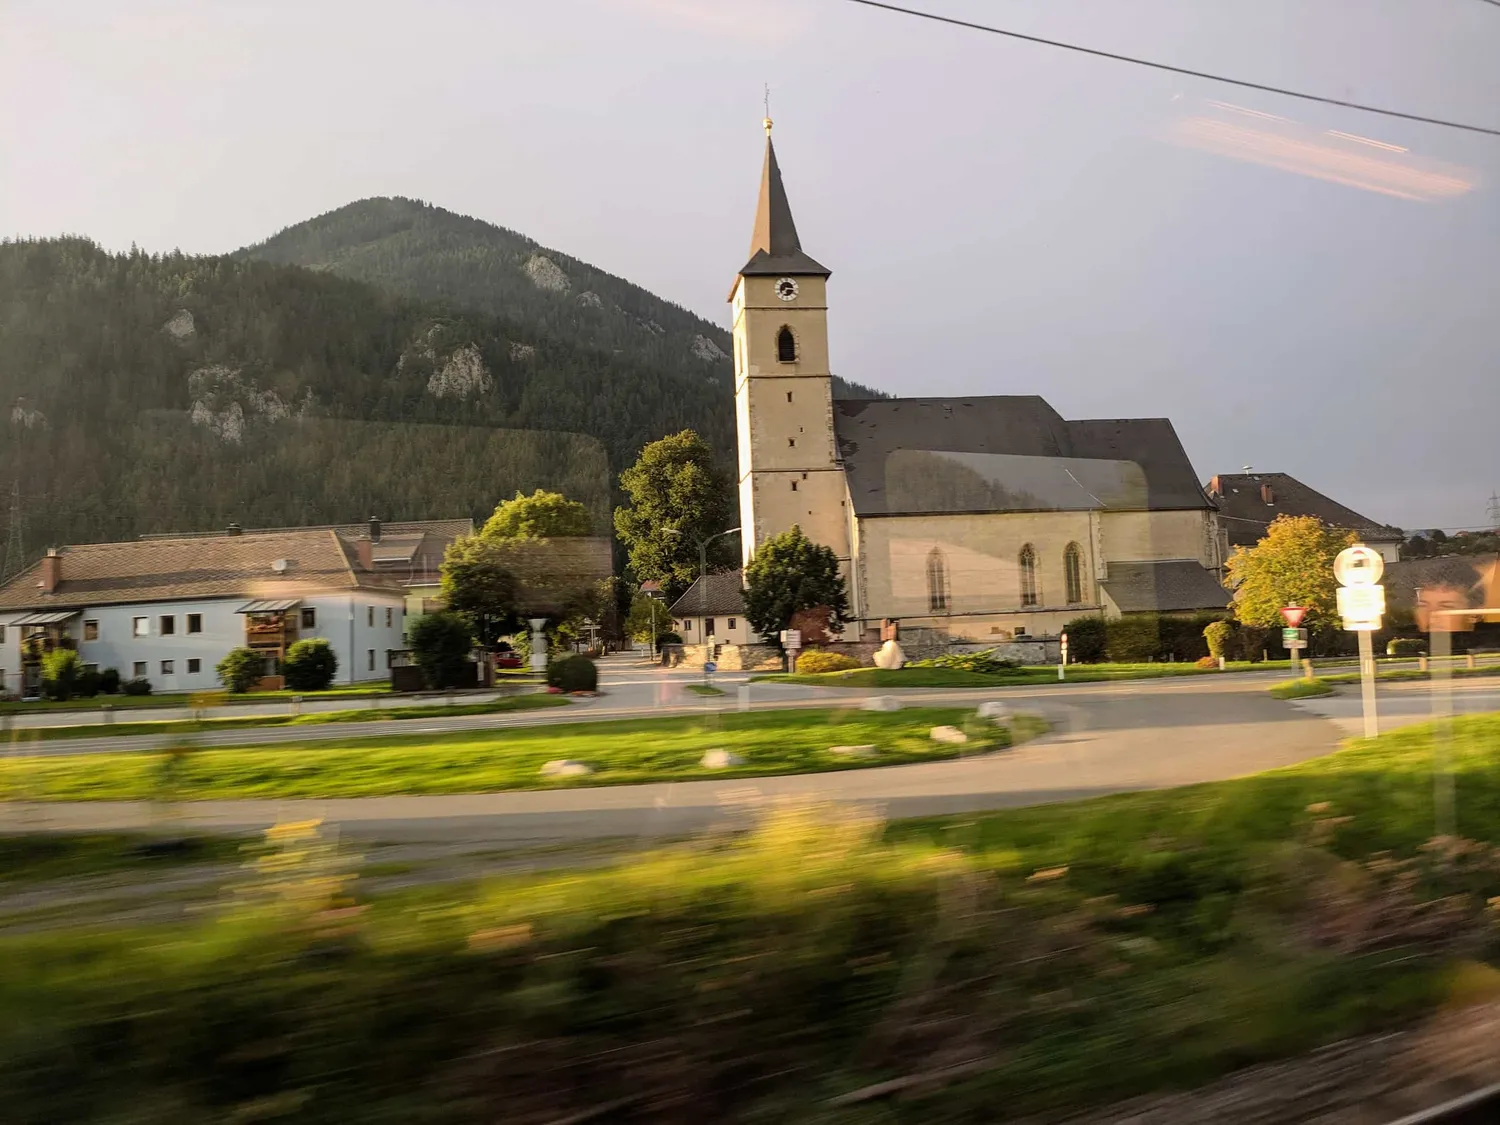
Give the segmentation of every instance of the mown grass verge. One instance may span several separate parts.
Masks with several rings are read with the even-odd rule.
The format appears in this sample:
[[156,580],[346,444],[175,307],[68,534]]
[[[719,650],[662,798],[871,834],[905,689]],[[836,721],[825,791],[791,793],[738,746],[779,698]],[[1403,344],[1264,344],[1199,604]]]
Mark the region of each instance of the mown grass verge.
[[[991,674],[947,668],[910,667],[899,669],[862,668],[839,672],[812,674],[771,674],[752,677],[752,682],[790,683],[833,688],[951,688],[1023,686],[1057,683],[1057,665],[1023,667],[1001,673]],[[1131,664],[1067,665],[1064,682],[1090,682],[1219,674],[1219,669],[1203,669],[1192,663],[1143,663]],[[1269,671],[1290,668],[1288,661],[1232,662],[1225,667],[1227,672]]]
[[[64,700],[0,701],[0,714],[10,713],[96,711],[107,705],[116,710],[182,707],[189,707],[195,698],[205,693],[189,692],[176,692],[141,696],[118,694]],[[228,705],[282,701],[289,702],[294,695],[301,695],[305,701],[363,698],[392,694],[389,682],[378,682],[366,685],[332,688],[324,691],[308,692],[277,691],[234,694],[225,692],[211,692]]]
[[[1011,730],[977,719],[973,710],[914,708],[888,714],[850,710],[728,713],[720,716],[577,724],[450,733],[437,740],[426,734],[253,747],[16,757],[0,762],[0,791],[27,800],[144,800],[160,798],[168,784],[174,800],[300,797],[343,797],[482,792],[578,785],[612,785],[700,778],[749,777],[940,760],[1009,746]],[[597,771],[587,778],[560,780],[541,777],[540,766],[551,759],[581,759]],[[712,771],[699,764],[705,749],[725,748],[746,760],[742,766]],[[932,741],[931,727],[960,724],[971,734],[971,742],[958,746]],[[879,756],[863,759],[830,753],[831,746],[874,744]],[[1045,727],[1037,718],[1017,717],[1013,726],[1023,738]]]
[[28,742],[89,738],[105,738],[147,735],[181,735],[186,738],[198,733],[227,730],[286,727],[464,716],[530,710],[567,705],[566,697],[538,693],[515,696],[474,704],[426,704],[403,707],[350,709],[297,716],[289,715],[234,716],[70,726],[20,728],[11,732],[9,742],[14,745]]
[[181,926],[0,938],[0,1102],[16,1122],[253,1121],[280,1115],[313,1125],[493,1121],[771,1121],[828,1125],[909,1125],[1058,1117],[1116,1097],[1199,1084],[1231,1069],[1410,1020],[1444,1001],[1458,964],[1497,953],[1485,899],[1500,890],[1500,716],[1458,718],[1452,747],[1461,831],[1482,843],[1432,845],[1430,732],[1409,728],[1314,762],[1235,782],[889,826],[837,809],[797,806],[772,811],[755,832],[632,857],[614,866],[414,889],[362,901],[343,864],[300,829],[288,832],[266,877],[225,898],[246,910]]
[[1300,678],[1277,683],[1269,688],[1270,693],[1274,698],[1286,700],[1324,696],[1335,693],[1327,677],[1309,680]]

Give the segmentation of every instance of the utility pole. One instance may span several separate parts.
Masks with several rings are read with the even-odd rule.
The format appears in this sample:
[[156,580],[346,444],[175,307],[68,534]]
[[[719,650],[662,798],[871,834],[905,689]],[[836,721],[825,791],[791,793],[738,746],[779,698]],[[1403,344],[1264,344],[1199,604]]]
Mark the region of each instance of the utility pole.
[[8,533],[4,556],[0,563],[0,581],[7,580],[24,566],[26,560],[23,535],[23,516],[21,502],[20,482],[16,481],[13,486],[8,518]]

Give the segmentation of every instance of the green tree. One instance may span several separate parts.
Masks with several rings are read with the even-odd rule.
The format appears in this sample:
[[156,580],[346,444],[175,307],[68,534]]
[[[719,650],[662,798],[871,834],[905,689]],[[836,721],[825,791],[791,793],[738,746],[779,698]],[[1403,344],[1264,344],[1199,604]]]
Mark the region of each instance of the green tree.
[[430,688],[439,689],[465,685],[469,674],[468,658],[472,647],[472,639],[468,624],[461,615],[450,611],[442,611],[422,617],[412,626],[410,640],[413,658]]
[[1245,625],[1261,628],[1275,628],[1284,624],[1279,610],[1291,604],[1307,607],[1306,626],[1312,629],[1328,628],[1338,620],[1333,560],[1341,550],[1357,540],[1353,533],[1331,528],[1314,517],[1280,515],[1269,525],[1266,535],[1252,548],[1238,548],[1228,561],[1226,583],[1234,592],[1233,608],[1236,620]]
[[42,662],[42,671],[45,694],[53,700],[66,700],[78,693],[84,674],[83,664],[76,650],[59,647],[45,653]]
[[513,499],[501,502],[480,531],[480,538],[494,540],[531,539],[589,536],[593,533],[592,519],[585,504],[570,500],[560,493],[537,489],[529,497],[518,491]]
[[[699,573],[698,544],[732,526],[737,515],[729,480],[716,464],[711,447],[692,429],[646,444],[634,465],[624,471],[619,481],[630,502],[615,510],[614,523],[618,536],[627,548],[630,566],[639,579],[661,582],[669,605],[687,589]],[[707,560],[710,571],[733,567],[737,553],[731,537],[723,536],[708,543]]]
[[480,535],[459,538],[446,550],[441,572],[441,589],[448,609],[466,618],[473,633],[486,645],[492,644],[497,637],[514,629],[517,621],[518,581],[507,544]]
[[327,689],[332,683],[336,674],[338,665],[337,656],[327,638],[316,637],[300,640],[289,648],[282,664],[286,687],[295,691],[319,691]]
[[799,610],[824,610],[829,632],[837,632],[848,617],[849,611],[845,583],[839,572],[838,559],[831,548],[810,541],[795,524],[791,529],[766,541],[755,554],[745,570],[745,617],[756,631],[765,638],[775,639]]
[[248,692],[265,673],[266,660],[264,655],[248,648],[241,647],[230,651],[216,666],[219,679],[228,691],[238,694]]
[[626,633],[630,640],[640,643],[649,643],[656,634],[670,627],[672,620],[667,606],[657,599],[652,598],[637,590],[633,593],[626,622]]

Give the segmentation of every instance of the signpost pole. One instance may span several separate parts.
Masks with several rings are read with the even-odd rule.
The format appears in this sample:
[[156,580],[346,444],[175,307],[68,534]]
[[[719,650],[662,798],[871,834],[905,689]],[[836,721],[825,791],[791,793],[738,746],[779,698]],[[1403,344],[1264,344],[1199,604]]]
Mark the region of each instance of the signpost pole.
[[1373,739],[1378,733],[1378,725],[1376,703],[1372,633],[1367,628],[1358,631],[1361,674],[1364,737]]
[[1431,670],[1433,727],[1435,834],[1439,836],[1455,835],[1455,794],[1449,754],[1452,738],[1451,619],[1435,616],[1431,623],[1430,632],[1432,655]]

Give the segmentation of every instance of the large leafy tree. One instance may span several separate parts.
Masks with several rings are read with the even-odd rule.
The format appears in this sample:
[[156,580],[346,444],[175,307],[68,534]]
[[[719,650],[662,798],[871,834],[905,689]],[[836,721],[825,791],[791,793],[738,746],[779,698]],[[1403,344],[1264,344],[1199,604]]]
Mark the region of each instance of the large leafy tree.
[[488,645],[515,627],[518,607],[518,581],[506,544],[481,536],[465,536],[452,543],[446,551],[441,572],[441,587],[448,609],[463,616],[481,643]]
[[1266,535],[1252,548],[1240,548],[1228,559],[1226,584],[1235,591],[1233,611],[1241,624],[1265,629],[1282,626],[1281,608],[1293,604],[1308,608],[1305,623],[1310,629],[1328,628],[1338,620],[1333,562],[1339,552],[1357,540],[1354,534],[1329,527],[1314,517],[1280,515],[1269,525]]
[[745,570],[744,614],[752,627],[763,637],[774,639],[796,616],[805,611],[820,611],[819,618],[830,632],[837,632],[849,616],[847,591],[832,549],[809,540],[795,524],[791,529],[766,541],[757,551]]
[[480,532],[480,537],[493,540],[530,539],[588,536],[593,532],[592,519],[586,506],[559,493],[537,489],[529,497],[518,491],[514,498],[501,502]]
[[669,604],[682,594],[699,574],[699,543],[717,535],[708,545],[706,561],[710,570],[722,570],[736,565],[734,537],[718,535],[734,524],[737,514],[729,480],[716,464],[710,445],[691,429],[646,444],[634,465],[624,471],[619,480],[630,501],[614,511],[615,530],[628,551],[630,566],[640,581],[659,581]]

